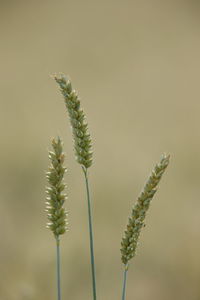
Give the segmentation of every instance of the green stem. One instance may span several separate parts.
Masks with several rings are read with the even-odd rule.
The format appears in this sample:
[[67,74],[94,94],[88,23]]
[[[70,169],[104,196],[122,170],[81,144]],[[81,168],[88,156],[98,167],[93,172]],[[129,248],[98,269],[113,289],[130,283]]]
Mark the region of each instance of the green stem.
[[85,177],[86,188],[87,194],[88,212],[89,234],[90,242],[90,250],[91,264],[92,278],[93,296],[93,300],[96,300],[96,287],[95,270],[94,252],[93,234],[92,223],[92,219],[91,204],[89,187],[87,170],[83,166],[83,170]]
[[122,296],[122,300],[125,300],[126,290],[126,285],[127,275],[128,269],[128,265],[125,265],[124,273],[123,280],[123,285]]
[[61,282],[60,261],[60,240],[58,235],[56,238],[56,256],[57,272],[57,300],[61,300]]

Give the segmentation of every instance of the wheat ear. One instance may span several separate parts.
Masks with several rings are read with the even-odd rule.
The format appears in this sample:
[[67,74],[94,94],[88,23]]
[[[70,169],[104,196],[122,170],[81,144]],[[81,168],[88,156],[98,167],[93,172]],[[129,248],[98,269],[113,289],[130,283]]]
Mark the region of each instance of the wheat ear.
[[53,233],[56,240],[56,251],[57,273],[57,299],[61,300],[61,285],[60,262],[60,236],[66,232],[67,226],[67,213],[63,205],[66,199],[66,194],[63,193],[65,186],[63,182],[64,173],[66,172],[66,168],[63,166],[64,160],[64,155],[62,147],[62,141],[58,136],[57,140],[53,138],[52,143],[53,151],[49,151],[49,158],[51,163],[48,171],[46,175],[49,185],[46,189],[47,196],[46,201],[46,208],[48,221],[47,226]]
[[92,218],[91,199],[90,194],[88,173],[88,169],[92,164],[92,153],[91,148],[92,146],[90,134],[88,132],[88,125],[86,121],[84,113],[80,106],[80,99],[76,91],[72,89],[72,85],[70,80],[66,78],[63,74],[54,77],[57,83],[59,84],[61,92],[64,98],[70,121],[74,142],[74,147],[76,159],[79,164],[81,164],[85,179],[86,190],[87,196],[88,216],[90,247],[91,269],[92,277],[93,300],[96,300],[96,284],[95,267],[94,250],[93,233]]
[[169,156],[163,155],[160,162],[157,164],[151,173],[145,185],[143,190],[139,196],[135,204],[132,209],[132,213],[129,218],[127,226],[122,239],[121,246],[121,259],[124,266],[124,278],[123,283],[122,300],[125,300],[126,278],[127,278],[128,264],[131,258],[135,256],[139,238],[141,230],[144,226],[144,221],[152,199],[157,190],[158,183],[160,182],[161,178],[167,167],[169,163]]
[[76,91],[72,89],[71,81],[61,74],[60,76],[55,76],[55,81],[59,84],[62,95],[63,94],[71,125],[73,134],[74,142],[74,148],[77,161],[87,169],[92,165],[92,161],[91,142],[90,134],[88,132],[88,125],[85,119],[85,115],[83,111],[80,106],[80,100]]

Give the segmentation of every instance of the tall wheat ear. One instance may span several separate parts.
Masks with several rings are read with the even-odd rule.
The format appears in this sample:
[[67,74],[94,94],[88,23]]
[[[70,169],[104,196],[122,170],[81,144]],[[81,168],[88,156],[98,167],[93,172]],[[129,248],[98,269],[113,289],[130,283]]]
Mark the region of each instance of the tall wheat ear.
[[133,207],[131,215],[128,220],[128,223],[122,239],[121,246],[121,260],[125,267],[124,272],[123,290],[122,295],[122,300],[126,299],[125,298],[126,279],[126,275],[128,270],[128,264],[131,259],[136,255],[136,251],[141,230],[144,226],[144,221],[152,199],[157,190],[158,184],[169,163],[170,155],[163,155],[160,162],[157,164],[151,173],[144,187],[143,191],[142,191]]
[[57,139],[52,139],[52,145],[53,151],[49,151],[50,166],[48,171],[46,175],[49,185],[46,189],[47,196],[46,201],[46,209],[48,221],[47,226],[53,233],[56,240],[56,256],[57,278],[57,299],[61,300],[61,289],[60,254],[60,236],[66,232],[67,228],[67,214],[66,210],[63,206],[65,201],[68,198],[64,192],[66,186],[64,182],[63,183],[64,175],[67,169],[63,166],[64,160],[63,145],[59,136]]
[[72,85],[70,80],[62,74],[58,76],[55,75],[54,77],[57,83],[59,84],[62,95],[63,94],[71,125],[73,134],[74,142],[74,146],[76,158],[78,162],[86,168],[89,168],[92,164],[91,138],[88,132],[88,125],[86,121],[84,112],[80,106],[80,99],[76,91],[72,89]]
[[88,125],[86,121],[85,115],[83,111],[80,106],[80,99],[76,91],[72,89],[72,85],[70,80],[62,74],[58,76],[55,75],[54,78],[59,85],[60,86],[60,90],[64,98],[69,117],[73,135],[74,141],[74,147],[76,159],[78,163],[82,166],[83,173],[84,173],[86,189],[87,196],[88,216],[89,231],[90,247],[90,254],[91,266],[92,280],[93,300],[96,300],[97,297],[96,292],[96,280],[95,269],[94,248],[93,235],[92,216],[91,199],[89,186],[88,169],[92,164],[92,158],[93,154],[91,150],[92,146],[91,138],[88,129]]

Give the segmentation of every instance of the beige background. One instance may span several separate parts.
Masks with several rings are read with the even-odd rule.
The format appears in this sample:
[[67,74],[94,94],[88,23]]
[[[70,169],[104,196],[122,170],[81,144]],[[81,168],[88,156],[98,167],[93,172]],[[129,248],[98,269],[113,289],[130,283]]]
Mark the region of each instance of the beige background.
[[69,212],[70,231],[62,238],[62,251],[63,299],[91,299],[91,290],[85,191],[80,167],[74,160],[71,133],[62,98],[56,84],[49,75],[60,71],[70,75],[74,86],[79,92],[87,118],[94,145],[94,164],[90,171],[93,204],[98,300],[121,299],[122,269],[119,250],[121,238],[131,207],[151,170],[163,152],[171,153],[171,164],[153,201],[141,239],[137,257],[132,262],[128,277],[127,300],[169,300],[199,300],[200,252],[200,112],[199,89],[200,67],[200,1],[191,0],[173,1],[140,0],[110,1],[69,1],[65,0],[53,1],[12,1],[0,0],[0,126],[1,130],[0,171],[0,300],[56,300],[55,279],[55,243],[52,235],[45,227],[46,217],[44,211],[45,171],[48,165],[47,151],[51,137],[60,134],[64,139],[67,156],[68,173],[66,177],[69,198],[67,204]]

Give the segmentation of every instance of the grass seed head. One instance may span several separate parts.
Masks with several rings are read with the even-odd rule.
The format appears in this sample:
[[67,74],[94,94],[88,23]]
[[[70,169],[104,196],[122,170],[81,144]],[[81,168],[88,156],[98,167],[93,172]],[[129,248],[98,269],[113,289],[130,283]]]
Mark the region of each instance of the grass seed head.
[[130,259],[135,256],[138,243],[139,236],[142,228],[145,226],[144,221],[145,217],[151,201],[155,193],[156,193],[158,184],[169,163],[169,156],[163,155],[160,162],[155,167],[148,179],[145,185],[143,190],[139,196],[134,206],[133,206],[131,215],[129,218],[127,226],[122,239],[121,246],[121,259],[124,265],[127,266]]
[[92,165],[92,155],[91,146],[92,148],[90,135],[88,132],[88,125],[85,119],[85,115],[83,111],[80,106],[80,100],[76,91],[72,89],[71,81],[62,74],[54,77],[57,83],[59,84],[61,92],[65,100],[65,104],[67,109],[71,125],[74,141],[74,147],[76,159],[78,163],[79,163],[87,169]]
[[65,233],[67,228],[67,214],[65,209],[63,205],[67,197],[63,192],[65,188],[65,183],[64,185],[63,179],[66,169],[63,165],[64,161],[64,156],[61,139],[58,136],[57,140],[55,139],[52,140],[52,145],[53,151],[49,151],[49,158],[51,163],[48,171],[46,175],[49,185],[46,189],[47,196],[46,201],[46,209],[48,221],[47,226],[54,234],[57,239],[60,235]]

